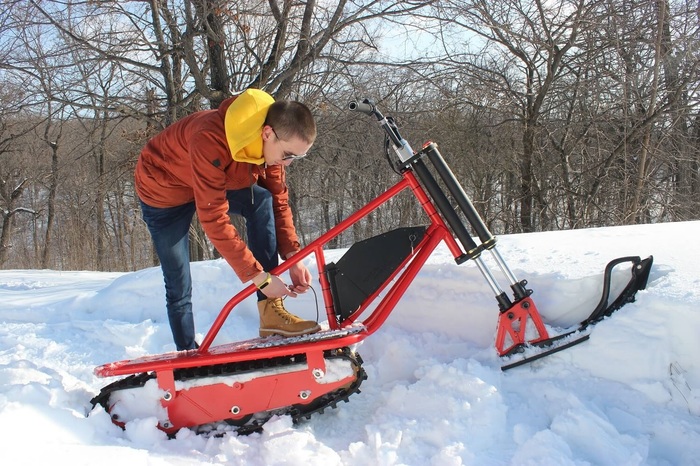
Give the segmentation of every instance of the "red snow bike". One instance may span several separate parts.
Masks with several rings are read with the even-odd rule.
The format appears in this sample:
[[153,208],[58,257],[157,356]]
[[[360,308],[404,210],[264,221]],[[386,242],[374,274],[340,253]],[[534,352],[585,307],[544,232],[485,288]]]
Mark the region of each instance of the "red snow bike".
[[[473,260],[495,296],[499,310],[494,346],[500,356],[508,357],[507,369],[567,348],[588,339],[586,328],[633,300],[637,291],[645,288],[653,258],[625,257],[611,261],[605,269],[603,295],[596,309],[574,330],[555,336],[549,335],[524,280],[518,280],[497,251],[495,238],[486,227],[434,143],[429,143],[415,153],[400,134],[393,119],[382,115],[369,100],[349,104],[349,109],[375,117],[386,134],[386,151],[390,164],[401,177],[399,181],[271,272],[278,275],[288,270],[290,266],[313,255],[316,262],[328,327],[315,334],[290,338],[270,337],[212,346],[217,334],[236,306],[256,291],[255,285],[248,286],[227,302],[196,350],[169,353],[110,363],[94,369],[98,377],[128,376],[106,386],[91,402],[104,406],[116,424],[123,426],[131,419],[155,416],[161,429],[171,435],[183,427],[196,428],[229,425],[240,434],[256,431],[273,415],[291,415],[295,422],[348,399],[366,378],[360,356],[351,348],[378,330],[384,323],[435,248],[443,242],[459,264]],[[405,190],[411,191],[430,221],[425,225],[399,228],[353,244],[337,262],[326,262],[323,246]],[[609,298],[611,269],[625,262],[631,263],[631,276],[623,291],[614,299]],[[501,287],[481,256],[489,252],[510,286],[512,298]],[[468,227],[477,235],[479,244],[473,239]]]

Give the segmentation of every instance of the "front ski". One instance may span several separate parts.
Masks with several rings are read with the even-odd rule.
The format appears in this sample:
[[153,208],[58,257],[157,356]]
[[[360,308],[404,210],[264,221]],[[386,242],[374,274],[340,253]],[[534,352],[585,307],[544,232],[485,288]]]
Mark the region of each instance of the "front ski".
[[[528,348],[542,348],[543,350],[533,355],[502,366],[503,371],[526,364],[571,347],[588,340],[590,336],[590,332],[562,344],[557,343],[582,332],[609,316],[626,304],[634,302],[637,291],[645,290],[653,261],[653,256],[642,259],[638,256],[627,256],[610,261],[605,268],[602,296],[597,306],[585,320],[581,322],[578,328],[560,335],[550,338],[547,334],[543,324],[539,321],[539,315],[528,298],[520,301],[520,307],[524,307],[527,311],[521,311],[515,306],[502,314],[497,339],[497,348],[502,350],[501,357],[509,357],[523,352]],[[617,266],[626,262],[632,262],[631,277],[622,291],[614,300],[610,301],[612,271]],[[532,320],[539,335],[527,342],[523,341],[524,328]],[[512,347],[504,349],[502,334],[516,336],[510,340]]]
[[[590,334],[584,334],[584,335],[561,344],[555,346],[551,346],[557,342],[561,341],[579,331],[577,330],[542,341],[533,344],[531,347],[548,348],[533,355],[505,365],[500,368],[504,371],[532,362],[558,352],[569,348],[585,341],[589,339]],[[524,346],[517,351],[511,352],[508,356],[524,351]]]

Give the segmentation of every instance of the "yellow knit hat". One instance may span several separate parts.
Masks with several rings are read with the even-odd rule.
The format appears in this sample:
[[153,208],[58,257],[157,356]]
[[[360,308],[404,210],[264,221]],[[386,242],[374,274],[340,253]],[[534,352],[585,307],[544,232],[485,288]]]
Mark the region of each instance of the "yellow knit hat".
[[274,102],[273,97],[261,90],[255,89],[248,89],[242,93],[231,103],[226,112],[224,120],[225,131],[228,144],[233,160],[261,165],[264,161],[262,149],[263,144],[262,137],[262,130],[269,108]]

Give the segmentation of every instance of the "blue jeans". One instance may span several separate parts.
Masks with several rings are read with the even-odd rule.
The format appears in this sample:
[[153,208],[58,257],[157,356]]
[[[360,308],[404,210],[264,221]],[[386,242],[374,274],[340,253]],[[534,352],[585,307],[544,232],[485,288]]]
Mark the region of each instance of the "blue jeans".
[[[169,208],[156,208],[148,205],[141,201],[142,216],[149,229],[161,266],[164,278],[166,295],[166,305],[169,322],[177,350],[196,349],[194,320],[192,309],[192,285],[189,256],[189,228],[196,209],[194,202]],[[279,264],[271,193],[257,184],[252,187],[239,190],[227,191],[227,198],[229,202],[229,213],[243,216],[246,223],[248,247],[265,270],[270,270]],[[258,300],[266,297],[258,292]]]

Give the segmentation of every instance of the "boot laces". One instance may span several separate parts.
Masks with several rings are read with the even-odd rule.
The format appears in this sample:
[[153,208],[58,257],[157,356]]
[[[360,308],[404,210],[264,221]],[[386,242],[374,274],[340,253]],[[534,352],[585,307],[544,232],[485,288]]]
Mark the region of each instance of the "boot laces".
[[282,298],[277,298],[272,301],[271,305],[275,313],[287,323],[287,324],[301,321],[300,318],[290,313],[286,309],[283,302]]

